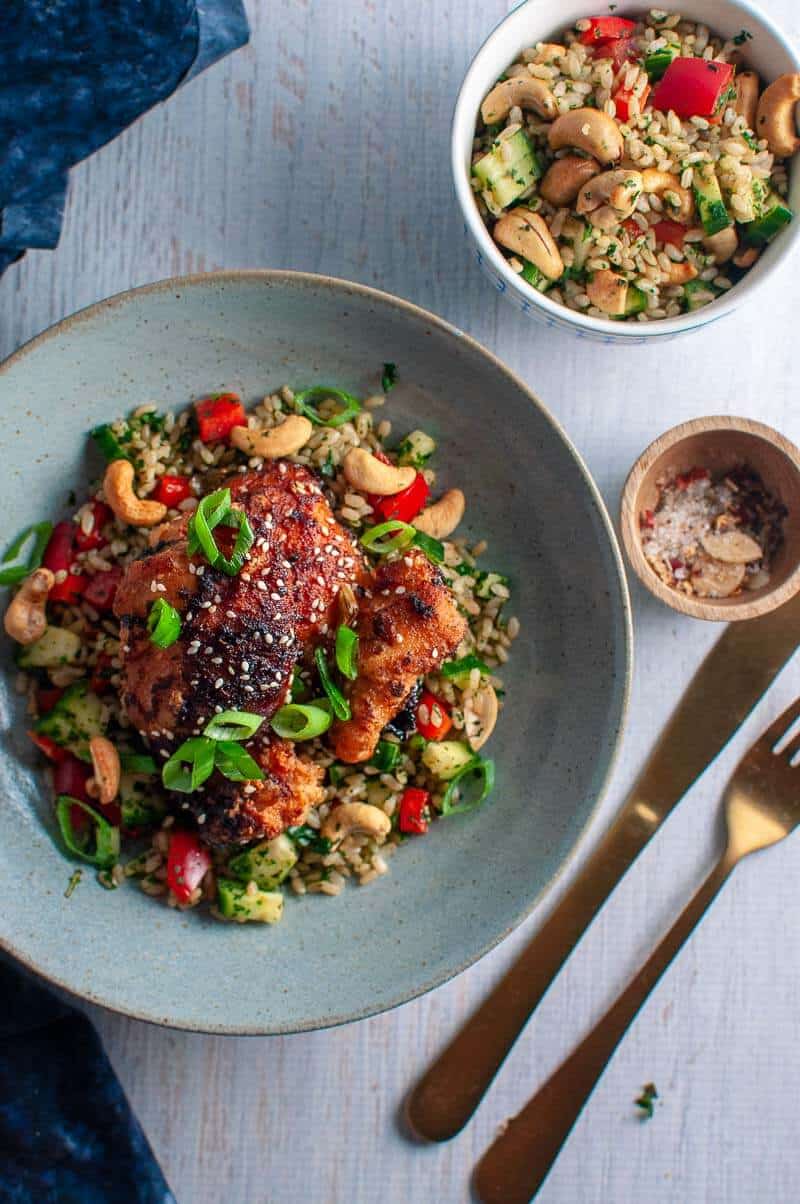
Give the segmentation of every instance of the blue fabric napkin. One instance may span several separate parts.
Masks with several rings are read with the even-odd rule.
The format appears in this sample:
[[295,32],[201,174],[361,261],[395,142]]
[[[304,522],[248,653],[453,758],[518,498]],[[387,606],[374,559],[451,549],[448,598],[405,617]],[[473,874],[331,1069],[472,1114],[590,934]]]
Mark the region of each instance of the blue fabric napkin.
[[0,1204],[107,1204],[111,1199],[126,1204],[177,1204],[130,1108],[92,1025],[87,1019],[5,961],[0,961],[0,1134]]
[[58,244],[66,193],[68,169],[113,138],[153,105],[164,100],[181,84],[248,40],[249,30],[241,0],[0,0],[0,273],[27,248],[52,248]]

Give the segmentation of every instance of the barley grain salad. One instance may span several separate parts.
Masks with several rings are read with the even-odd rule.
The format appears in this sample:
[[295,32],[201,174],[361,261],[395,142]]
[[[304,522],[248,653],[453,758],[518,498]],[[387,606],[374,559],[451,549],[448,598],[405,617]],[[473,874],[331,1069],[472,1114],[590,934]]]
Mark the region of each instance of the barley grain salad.
[[644,17],[588,16],[549,41],[525,48],[483,99],[475,133],[471,181],[481,216],[511,267],[532,287],[567,307],[597,317],[644,323],[701,308],[735,285],[794,216],[787,202],[787,163],[800,146],[793,115],[800,95],[800,73],[764,82],[747,65],[747,29],[726,42],[706,27],[676,13],[652,9]]
[[520,624],[504,615],[510,586],[503,574],[478,566],[485,544],[470,547],[455,534],[467,501],[460,489],[436,490],[434,439],[421,429],[395,435],[383,412],[398,371],[387,363],[379,392],[363,401],[334,388],[281,389],[247,411],[236,393],[211,394],[176,414],[147,405],[90,433],[106,467],[64,521],[44,521],[20,533],[3,556],[0,581],[15,589],[5,615],[5,631],[18,644],[19,689],[27,695],[30,736],[51,766],[58,841],[74,864],[66,895],[90,872],[108,889],[134,885],[175,908],[207,905],[218,919],[275,923],[283,914],[284,892],[337,895],[349,878],[363,885],[386,874],[388,858],[403,841],[422,837],[432,823],[479,807],[493,790],[494,766],[483,750],[503,705],[500,670]]

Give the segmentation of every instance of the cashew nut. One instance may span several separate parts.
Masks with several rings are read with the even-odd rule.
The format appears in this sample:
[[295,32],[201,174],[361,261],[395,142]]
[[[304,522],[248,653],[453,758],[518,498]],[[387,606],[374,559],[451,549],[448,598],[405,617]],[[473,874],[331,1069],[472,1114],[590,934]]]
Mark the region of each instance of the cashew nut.
[[758,101],[755,131],[759,137],[766,138],[770,152],[778,158],[789,158],[800,148],[800,139],[797,133],[795,114],[797,102],[800,97],[800,73],[788,73],[781,76],[766,88]]
[[87,793],[102,804],[111,803],[117,795],[119,789],[121,773],[120,757],[115,746],[104,736],[94,736],[88,744],[93,768],[93,777],[86,782]]
[[540,195],[549,203],[555,207],[568,206],[574,201],[583,184],[601,170],[598,162],[592,158],[575,155],[568,155],[553,162],[540,182],[539,189]]
[[512,107],[518,107],[524,110],[532,110],[545,119],[552,120],[558,112],[556,101],[550,89],[544,81],[528,74],[511,77],[498,83],[486,97],[481,105],[481,116],[485,124],[491,125],[506,119]]
[[446,538],[454,531],[462,520],[465,509],[465,497],[461,489],[450,489],[437,502],[423,510],[412,523],[416,528],[426,534],[438,539]]
[[4,625],[6,633],[19,644],[26,645],[34,643],[44,634],[47,625],[46,616],[46,604],[48,595],[55,582],[54,574],[48,568],[39,568],[25,578],[6,610],[4,618]]
[[684,284],[698,276],[698,269],[688,259],[680,262],[670,261],[669,269],[662,271],[666,277],[667,284]]
[[574,147],[584,151],[605,165],[621,159],[623,152],[623,138],[615,121],[607,114],[599,110],[588,108],[577,108],[561,115],[551,125],[548,135],[549,147],[554,151],[566,147]]
[[493,232],[494,239],[503,246],[529,260],[549,279],[558,279],[563,273],[565,267],[557,246],[544,219],[538,214],[523,206],[519,206],[501,217],[495,225]]
[[578,195],[576,207],[578,213],[588,216],[589,220],[592,225],[604,230],[612,230],[633,213],[642,190],[642,173],[625,169],[616,169],[603,172],[589,180],[582,186]]
[[624,315],[626,306],[628,287],[628,282],[624,277],[608,269],[602,269],[594,272],[586,287],[587,294],[592,304],[607,314],[614,316]]
[[564,56],[566,53],[565,45],[545,42],[537,45],[535,58],[532,60],[534,64],[540,64],[547,63],[558,57]]
[[352,833],[361,833],[375,839],[385,838],[391,830],[391,821],[383,811],[373,805],[361,803],[343,803],[331,811],[321,825],[321,836],[338,843]]
[[760,248],[752,247],[746,247],[736,253],[733,257],[732,263],[736,266],[743,269],[751,267],[759,257],[761,252]]
[[106,501],[120,521],[135,527],[149,527],[154,526],[163,520],[167,513],[167,507],[162,502],[140,499],[133,490],[134,472],[133,466],[128,460],[119,459],[110,463],[106,470],[103,482],[103,490]]
[[739,115],[743,116],[749,129],[754,130],[755,126],[758,102],[759,88],[759,79],[757,74],[749,69],[736,73],[733,81],[736,93],[735,110]]
[[413,482],[416,476],[416,469],[411,466],[396,466],[384,463],[369,452],[360,448],[353,448],[346,455],[343,462],[344,475],[348,482],[360,491],[381,496],[388,496],[408,488]]
[[729,226],[715,234],[704,237],[703,243],[707,250],[712,254],[715,264],[720,265],[725,263],[733,257],[737,250],[738,240],[734,226]]
[[648,168],[642,171],[643,192],[662,197],[672,217],[677,221],[688,224],[694,214],[694,199],[690,190],[683,188],[677,175],[673,173],[654,168]]
[[472,699],[469,716],[465,712],[465,729],[470,746],[474,751],[478,751],[490,737],[496,724],[499,709],[497,696],[493,687],[488,683],[484,683],[475,694]]
[[237,426],[232,429],[229,439],[232,445],[249,456],[257,456],[266,459],[275,459],[296,454],[305,444],[313,432],[313,425],[309,419],[300,415],[290,415],[280,425],[265,432],[256,431],[244,426]]

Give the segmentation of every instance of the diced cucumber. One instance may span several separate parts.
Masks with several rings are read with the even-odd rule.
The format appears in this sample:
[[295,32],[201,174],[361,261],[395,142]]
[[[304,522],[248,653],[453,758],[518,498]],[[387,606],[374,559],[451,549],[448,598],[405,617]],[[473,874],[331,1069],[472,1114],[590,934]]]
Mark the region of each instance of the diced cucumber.
[[261,890],[270,891],[282,883],[296,863],[298,858],[293,841],[283,833],[274,839],[262,842],[240,853],[229,862],[228,871],[244,882],[254,881]]
[[493,593],[493,586],[500,585],[506,588],[509,588],[509,578],[498,573],[481,571],[476,576],[475,595],[482,599],[487,599],[491,597]]
[[546,276],[530,261],[524,259],[522,272],[520,274],[523,279],[538,291],[545,292],[555,284],[553,280]]
[[444,781],[448,781],[453,777],[474,759],[475,754],[465,743],[458,741],[429,742],[422,755],[422,762],[435,776]]
[[22,648],[17,657],[17,664],[22,668],[55,668],[61,665],[73,663],[79,655],[81,644],[80,637],[71,631],[57,627],[48,626],[39,640]]
[[643,312],[647,309],[648,297],[646,292],[634,284],[629,284],[626,297],[625,315],[634,315]]
[[754,246],[760,246],[770,242],[782,229],[790,223],[794,215],[792,211],[785,202],[776,193],[769,193],[762,206],[762,213],[753,221],[743,224],[742,231],[745,242]]
[[651,82],[656,82],[661,79],[673,60],[679,53],[678,48],[673,46],[666,46],[647,55],[644,61],[644,68]]
[[490,152],[473,165],[473,172],[485,188],[490,190],[496,204],[504,209],[531,187],[542,174],[541,165],[525,130],[518,128],[509,135],[507,130],[495,141]]
[[152,778],[148,775],[129,773],[123,773],[120,778],[119,799],[123,826],[127,828],[147,827],[157,823],[164,815],[166,808],[164,801],[152,791]]
[[76,756],[85,761],[90,761],[89,742],[93,737],[104,734],[104,708],[100,699],[88,689],[87,681],[82,680],[70,686],[52,709],[36,722],[35,731],[50,738],[59,746],[67,748]]
[[405,437],[397,448],[398,463],[405,466],[409,465],[419,469],[424,466],[436,450],[436,443],[429,435],[420,430],[414,430]]
[[257,889],[248,893],[248,886],[242,882],[221,878],[218,881],[218,900],[220,913],[226,918],[241,923],[252,921],[274,924],[280,920],[283,908],[283,895],[279,892],[270,892]]
[[694,170],[694,195],[703,228],[706,235],[712,235],[730,226],[732,222],[723,201],[716,173],[712,164],[696,164]]
[[711,282],[695,279],[686,283],[683,287],[685,301],[687,310],[691,312],[701,308],[715,299],[720,295],[721,290],[715,286]]

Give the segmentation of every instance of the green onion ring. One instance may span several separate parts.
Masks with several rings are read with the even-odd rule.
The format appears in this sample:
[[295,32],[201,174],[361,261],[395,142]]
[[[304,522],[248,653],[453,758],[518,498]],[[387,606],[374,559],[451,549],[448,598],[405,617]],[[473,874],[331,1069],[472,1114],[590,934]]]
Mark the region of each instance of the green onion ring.
[[[254,534],[244,511],[232,508],[230,489],[223,488],[208,495],[201,500],[189,523],[187,549],[189,556],[201,551],[212,566],[231,576],[238,574],[254,541]],[[221,524],[234,528],[238,531],[231,557],[227,558],[220,552],[213,535],[214,529]]]
[[333,680],[328,665],[324,650],[320,645],[315,650],[315,660],[323,689],[329,700],[335,717],[341,721],[347,721],[351,719],[351,712],[348,702]]
[[[42,557],[53,530],[53,524],[48,521],[31,525],[18,534],[6,550],[2,557],[2,564],[9,566],[0,571],[0,585],[10,585],[17,584],[41,565]],[[26,559],[10,565],[9,561],[18,561],[24,547],[33,536],[33,542]]]
[[160,648],[166,649],[176,642],[181,632],[181,619],[179,613],[163,598],[159,598],[152,604],[147,621],[147,629],[151,643]]
[[376,768],[382,773],[392,773],[400,758],[401,752],[400,745],[394,742],[380,739],[369,764]]
[[444,547],[440,541],[420,531],[415,531],[413,545],[418,546],[433,564],[442,564],[445,558]]
[[208,738],[219,741],[246,741],[256,733],[263,722],[263,716],[250,712],[235,710],[226,710],[215,715],[205,728],[204,735]]
[[195,737],[184,742],[162,767],[162,781],[165,788],[183,793],[192,793],[210,777],[214,769],[215,749],[215,742],[204,737]]
[[[315,425],[334,427],[339,427],[361,411],[361,403],[352,395],[344,391],[324,386],[315,386],[295,394],[292,404],[297,412],[304,415]],[[331,418],[325,419],[320,417],[317,407],[321,402],[332,399],[340,403],[344,407]]]
[[[495,786],[495,768],[493,760],[476,757],[463,767],[449,782],[441,802],[441,816],[470,813],[481,805]],[[477,781],[480,788],[477,797],[453,804],[453,797],[460,784],[464,783],[464,778],[477,774]]]
[[247,553],[253,545],[254,535],[246,514],[240,510],[233,510],[221,520],[225,525],[238,528],[235,544],[230,558],[224,557],[220,551],[212,565],[230,576],[236,576],[243,567]]
[[[69,795],[63,794],[56,798],[56,815],[63,842],[69,852],[102,869],[111,868],[117,861],[120,850],[120,833],[118,828],[112,825],[91,806]],[[89,846],[86,838],[80,838],[72,826],[72,807],[77,807],[89,817],[94,827],[94,846],[93,851]]]
[[357,663],[358,659],[359,640],[358,633],[348,626],[342,623],[337,630],[335,644],[335,658],[338,669],[347,679],[356,680],[358,673]]
[[[396,518],[369,528],[361,537],[360,541],[363,546],[372,553],[379,556],[388,555],[393,552],[404,550],[413,544],[415,536],[415,529],[410,525]],[[392,536],[385,540],[384,536]]]
[[214,759],[216,767],[224,776],[233,781],[262,781],[265,775],[262,769],[249,753],[236,741],[223,740],[215,742],[215,754]]
[[294,741],[302,741],[312,739],[326,732],[333,721],[330,707],[326,699],[307,704],[289,703],[280,708],[272,718],[271,725],[276,734],[283,738]]

